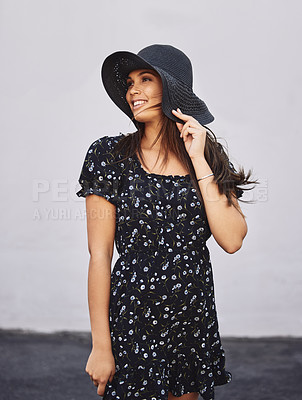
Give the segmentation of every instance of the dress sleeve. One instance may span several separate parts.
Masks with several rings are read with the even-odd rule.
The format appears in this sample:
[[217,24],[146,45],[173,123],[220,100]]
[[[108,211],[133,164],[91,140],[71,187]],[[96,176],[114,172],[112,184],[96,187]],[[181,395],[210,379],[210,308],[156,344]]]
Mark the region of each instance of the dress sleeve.
[[[239,188],[237,188],[236,191],[236,195],[237,199],[241,197],[242,197],[243,193],[243,190]],[[229,162],[229,166],[232,171],[232,172],[236,173],[237,172],[232,162],[230,160]]]
[[87,151],[78,181],[82,189],[75,193],[79,197],[85,197],[91,194],[94,194],[103,197],[110,202],[115,205],[117,204],[118,196],[118,190],[120,178],[119,168],[118,168],[117,164],[113,164],[114,159],[112,151],[114,143],[109,136],[105,136],[92,143]]

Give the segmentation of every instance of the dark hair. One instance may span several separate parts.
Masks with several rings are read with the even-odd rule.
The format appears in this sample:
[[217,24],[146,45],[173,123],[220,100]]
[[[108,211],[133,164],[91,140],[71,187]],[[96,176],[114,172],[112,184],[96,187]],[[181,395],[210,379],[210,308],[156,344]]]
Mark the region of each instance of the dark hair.
[[[240,167],[238,173],[231,162],[223,145],[219,143],[214,133],[206,126],[207,133],[205,147],[205,158],[214,174],[214,179],[218,186],[219,192],[227,197],[228,205],[233,205],[238,209],[233,197],[242,194],[243,190],[250,190],[254,187],[243,188],[242,186],[259,183],[255,180],[250,180],[251,174],[251,169],[246,175],[242,167]],[[203,205],[203,199],[192,162],[186,150],[183,140],[180,136],[176,123],[163,114],[158,135],[152,145],[154,145],[161,137],[161,145],[164,149],[164,158],[162,164],[166,165],[169,152],[175,154],[181,162],[189,171],[190,176],[199,198]],[[145,124],[134,120],[133,121],[138,130],[135,132],[126,136],[119,141],[115,148],[115,153],[125,155],[124,161],[129,157],[133,157],[137,150],[144,167],[148,168],[145,163],[141,148],[141,141],[145,133]],[[158,104],[149,108],[158,108],[162,104]],[[237,199],[243,202],[252,202],[239,199]]]

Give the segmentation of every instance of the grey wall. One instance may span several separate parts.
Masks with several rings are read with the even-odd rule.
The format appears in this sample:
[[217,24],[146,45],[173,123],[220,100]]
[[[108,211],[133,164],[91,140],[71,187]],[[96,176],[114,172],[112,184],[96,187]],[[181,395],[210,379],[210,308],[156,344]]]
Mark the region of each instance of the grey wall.
[[253,205],[242,205],[250,229],[242,249],[234,255],[227,254],[210,238],[209,243],[214,271],[217,306],[222,334],[236,336],[301,335],[301,290],[300,177],[301,149],[300,128],[301,102],[301,59],[297,39],[301,37],[301,5],[299,1],[262,0],[170,1],[116,1],[108,2],[97,0],[1,0],[0,5],[0,37],[1,59],[0,90],[1,112],[1,181],[2,197],[0,307],[0,327],[31,329],[42,331],[71,330],[86,330],[90,329],[87,301],[87,281],[88,257],[84,199],[76,198],[77,181],[85,154],[91,142],[100,137],[134,130],[133,126],[105,94],[99,78],[99,68],[106,55],[118,50],[137,51],[152,43],[172,44],[186,52],[194,64],[194,91],[205,100],[216,119],[210,126],[215,133],[227,141],[231,158],[237,167],[240,163],[247,169],[252,168],[261,183],[255,192],[245,197],[257,200]]

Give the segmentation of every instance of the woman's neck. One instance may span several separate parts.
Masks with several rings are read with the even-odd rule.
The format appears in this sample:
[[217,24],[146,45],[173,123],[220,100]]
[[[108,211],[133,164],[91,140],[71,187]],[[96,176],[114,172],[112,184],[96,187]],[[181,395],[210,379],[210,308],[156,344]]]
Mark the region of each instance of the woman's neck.
[[144,132],[144,136],[142,140],[141,147],[146,149],[150,149],[160,151],[161,145],[161,138],[158,139],[156,143],[153,147],[151,147],[153,142],[154,142],[159,132],[159,123],[146,123],[145,125]]

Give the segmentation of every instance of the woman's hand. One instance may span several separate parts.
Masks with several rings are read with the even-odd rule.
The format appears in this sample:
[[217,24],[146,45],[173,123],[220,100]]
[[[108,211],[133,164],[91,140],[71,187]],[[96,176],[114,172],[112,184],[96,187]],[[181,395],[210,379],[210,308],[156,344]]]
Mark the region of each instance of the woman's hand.
[[91,353],[88,359],[85,371],[89,374],[90,378],[93,382],[97,389],[97,395],[104,396],[105,387],[108,381],[112,382],[113,377],[115,373],[115,361],[111,350],[109,348],[108,350],[92,349]]
[[183,114],[179,108],[176,110],[172,110],[172,113],[177,117],[186,123],[183,124],[176,122],[177,127],[180,132],[180,137],[183,139],[187,152],[191,159],[196,158],[204,158],[204,151],[206,139],[206,128],[201,125],[196,119],[189,115]]

